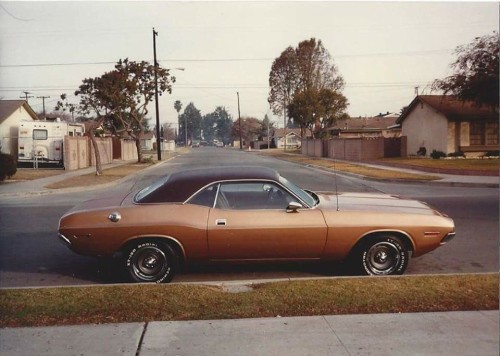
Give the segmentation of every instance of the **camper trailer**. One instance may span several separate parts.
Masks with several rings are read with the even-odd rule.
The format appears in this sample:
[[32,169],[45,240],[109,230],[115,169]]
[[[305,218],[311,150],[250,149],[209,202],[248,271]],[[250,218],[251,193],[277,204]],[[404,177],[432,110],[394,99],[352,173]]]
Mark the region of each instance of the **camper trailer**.
[[39,163],[51,163],[63,166],[63,148],[64,136],[82,136],[85,130],[83,124],[61,122],[58,120],[56,121],[28,121],[20,123],[18,135],[18,162],[32,162],[35,166]]

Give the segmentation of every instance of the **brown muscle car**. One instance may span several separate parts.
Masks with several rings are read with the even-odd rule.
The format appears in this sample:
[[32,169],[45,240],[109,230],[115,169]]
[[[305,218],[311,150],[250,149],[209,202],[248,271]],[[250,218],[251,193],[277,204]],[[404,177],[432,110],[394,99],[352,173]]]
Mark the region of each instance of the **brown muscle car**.
[[61,218],[59,226],[59,238],[73,251],[84,255],[109,257],[121,255],[132,280],[139,282],[169,282],[182,265],[195,261],[259,261],[300,260],[347,261],[362,274],[373,275],[404,274],[411,256],[416,257],[431,251],[452,239],[455,234],[453,220],[424,203],[391,195],[359,193],[317,193],[301,189],[272,169],[261,167],[220,167],[185,171],[170,174],[138,192],[124,197],[114,197],[92,200],[74,208]]

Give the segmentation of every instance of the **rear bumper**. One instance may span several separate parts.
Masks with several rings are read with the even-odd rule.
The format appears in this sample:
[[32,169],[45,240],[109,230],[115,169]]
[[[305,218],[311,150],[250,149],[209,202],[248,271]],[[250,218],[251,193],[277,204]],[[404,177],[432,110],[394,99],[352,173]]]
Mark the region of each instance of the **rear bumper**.
[[58,237],[60,242],[64,245],[69,248],[71,248],[72,244],[70,240],[62,234],[60,233],[59,232]]

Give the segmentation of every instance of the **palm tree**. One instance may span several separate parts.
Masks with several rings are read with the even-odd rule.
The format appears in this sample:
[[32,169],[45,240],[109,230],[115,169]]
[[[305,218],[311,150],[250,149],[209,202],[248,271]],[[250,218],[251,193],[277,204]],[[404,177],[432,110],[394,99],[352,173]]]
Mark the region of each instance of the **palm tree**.
[[[174,104],[174,107],[178,114],[178,115],[179,129],[180,127],[180,113],[179,115],[181,108],[182,110],[182,104],[180,100],[176,100]],[[185,145],[187,148],[187,116],[185,119]]]

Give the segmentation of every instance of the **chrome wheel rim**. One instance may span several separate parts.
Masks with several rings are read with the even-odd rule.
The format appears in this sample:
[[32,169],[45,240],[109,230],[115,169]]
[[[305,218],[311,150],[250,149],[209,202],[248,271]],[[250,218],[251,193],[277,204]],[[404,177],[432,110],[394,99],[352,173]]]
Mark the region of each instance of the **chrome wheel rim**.
[[132,264],[134,274],[141,279],[145,281],[153,281],[157,280],[163,276],[168,267],[167,257],[164,252],[160,249],[153,246],[143,247],[144,248],[139,249],[133,259]]
[[373,274],[389,274],[395,271],[399,264],[401,259],[400,252],[397,246],[393,243],[388,241],[379,242],[370,247],[366,254],[365,259],[366,266],[369,272]]

